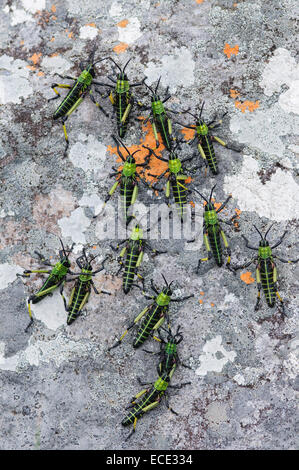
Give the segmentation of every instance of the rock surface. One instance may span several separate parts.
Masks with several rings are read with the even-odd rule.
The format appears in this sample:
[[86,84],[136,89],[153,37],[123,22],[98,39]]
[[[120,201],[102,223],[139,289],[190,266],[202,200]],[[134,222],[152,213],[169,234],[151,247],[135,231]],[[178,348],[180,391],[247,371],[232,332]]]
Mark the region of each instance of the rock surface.
[[[171,306],[172,327],[182,326],[184,341],[179,345],[180,357],[191,369],[178,367],[172,383],[191,382],[189,386],[169,393],[170,405],[180,414],[176,417],[162,404],[138,421],[136,434],[125,442],[128,431],[120,425],[130,398],[140,390],[137,377],[146,382],[155,380],[157,357],[132,348],[132,335],[127,335],[120,348],[106,351],[147,303],[137,287],[124,296],[117,261],[107,262],[107,270],[95,277],[96,287],[112,292],[112,296],[92,294],[85,312],[69,328],[59,292],[33,307],[35,325],[24,333],[28,320],[26,297],[41,285],[41,278],[35,276],[25,280],[15,276],[25,269],[37,269],[36,249],[56,261],[60,235],[66,244],[76,243],[72,263],[85,243],[95,247],[100,261],[111,252],[110,243],[116,244],[113,227],[117,196],[113,196],[103,216],[102,204],[113,182],[108,176],[117,159],[110,134],[116,132],[114,116],[108,119],[87,98],[66,123],[70,141],[68,155],[63,159],[64,143],[62,125],[50,119],[59,101],[46,101],[54,95],[51,83],[72,83],[57,76],[79,76],[79,61],[86,60],[93,47],[97,45],[96,58],[110,56],[122,65],[132,56],[127,72],[134,83],[146,77],[150,86],[161,76],[161,91],[169,85],[172,97],[166,104],[173,110],[191,109],[194,113],[205,99],[204,117],[207,121],[227,113],[216,135],[245,148],[239,153],[215,145],[220,171],[216,179],[200,167],[192,183],[205,195],[217,181],[215,197],[217,203],[223,202],[230,192],[233,197],[221,216],[225,220],[238,213],[239,232],[224,225],[232,250],[232,264],[240,264],[252,257],[252,251],[245,248],[241,232],[256,246],[260,240],[252,224],[263,230],[275,223],[268,238],[275,241],[288,229],[287,236],[275,252],[284,259],[296,259],[298,255],[296,224],[299,206],[296,176],[299,142],[295,134],[299,124],[299,68],[296,58],[296,0],[166,0],[158,2],[148,0],[90,1],[26,0],[15,2],[3,0],[0,12],[0,162],[1,166],[0,223],[0,296],[2,311],[0,326],[1,449],[295,449],[295,438],[298,308],[295,298],[299,265],[278,263],[279,291],[285,302],[287,316],[283,322],[278,306],[268,309],[263,294],[260,311],[254,311],[256,296],[254,265],[234,275],[224,267],[219,268],[211,261],[202,265],[200,275],[195,274],[198,258],[203,256],[202,239],[191,244],[183,240],[152,240],[152,246],[169,251],[154,258],[146,256],[140,272],[145,278],[148,291],[151,277],[161,286],[161,272],[175,284],[174,295],[180,296],[194,293],[194,299]],[[150,128],[131,118],[125,142],[131,149],[155,144]],[[138,201],[146,206],[162,200],[141,185]],[[98,80],[106,82],[113,69],[108,61],[97,64]],[[133,90],[140,100],[149,103],[147,91],[138,87]],[[100,102],[112,116],[111,101],[99,97]],[[173,123],[176,134],[182,138],[189,134]],[[182,156],[190,155],[190,147],[182,143]],[[147,349],[158,350],[160,345],[148,342]],[[178,120],[191,123],[191,116],[184,115]],[[197,195],[191,195],[195,202],[201,203]]]

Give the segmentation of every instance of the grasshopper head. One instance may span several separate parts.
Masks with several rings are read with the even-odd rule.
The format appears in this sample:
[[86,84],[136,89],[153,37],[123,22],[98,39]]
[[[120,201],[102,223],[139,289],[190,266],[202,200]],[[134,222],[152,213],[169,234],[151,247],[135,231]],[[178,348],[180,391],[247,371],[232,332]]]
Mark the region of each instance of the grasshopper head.
[[130,239],[135,241],[139,240],[143,238],[143,231],[140,227],[139,224],[136,224],[134,228],[133,227]]

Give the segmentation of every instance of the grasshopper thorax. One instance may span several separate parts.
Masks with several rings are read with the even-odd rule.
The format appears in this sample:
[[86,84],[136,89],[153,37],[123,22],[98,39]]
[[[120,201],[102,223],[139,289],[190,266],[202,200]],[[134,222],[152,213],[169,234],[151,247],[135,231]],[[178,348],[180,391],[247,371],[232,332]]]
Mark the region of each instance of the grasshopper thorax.
[[208,127],[204,121],[200,119],[200,120],[197,121],[196,126],[196,131],[199,136],[203,136],[207,135],[209,131]]
[[95,76],[95,72],[92,63],[91,65],[86,68],[88,69],[83,70],[80,75],[78,79],[79,83],[83,83],[87,86],[91,85],[92,81]]
[[170,378],[168,373],[164,373],[161,377],[160,376],[154,384],[154,387],[157,391],[162,392],[166,391],[170,381]]
[[152,98],[152,110],[154,114],[160,114],[164,112],[164,107],[162,102],[158,96],[154,95]]
[[169,171],[176,174],[180,172],[182,167],[182,165],[180,159],[176,158],[176,157],[172,151],[169,158]]
[[168,288],[170,287],[164,287],[161,292],[160,292],[156,298],[156,301],[157,305],[162,306],[166,306],[169,304],[171,295],[172,295],[172,291]]
[[268,241],[264,239],[262,239],[261,241],[260,239],[258,254],[260,258],[265,259],[266,259],[272,256],[272,253],[271,248]]
[[130,238],[130,239],[134,241],[137,241],[143,238],[143,230],[140,228],[138,224],[133,228]]
[[174,338],[170,340],[170,341],[166,343],[165,348],[165,352],[170,355],[175,355],[177,352],[177,344]]
[[117,75],[116,92],[120,94],[130,91],[129,90],[129,83],[128,78],[126,74],[121,73]]
[[215,225],[217,222],[218,221],[216,211],[213,204],[210,202],[205,205],[204,219],[207,226],[208,225]]
[[122,172],[124,176],[129,177],[136,173],[136,163],[134,157],[133,157],[130,155],[129,155],[125,162],[123,166]]
[[89,281],[92,279],[92,268],[90,264],[89,265],[87,268],[82,268],[80,276],[79,275],[80,280],[84,282]]
[[52,270],[52,274],[57,275],[63,275],[67,274],[68,270],[69,269],[71,265],[69,260],[66,256],[66,258],[62,258],[58,263],[56,263]]

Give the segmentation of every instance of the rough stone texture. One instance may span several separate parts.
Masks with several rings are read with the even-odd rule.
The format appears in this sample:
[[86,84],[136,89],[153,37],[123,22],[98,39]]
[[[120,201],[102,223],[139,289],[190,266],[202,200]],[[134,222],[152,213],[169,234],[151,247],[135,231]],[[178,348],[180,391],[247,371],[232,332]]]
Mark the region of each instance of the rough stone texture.
[[[278,308],[268,309],[263,295],[260,311],[254,312],[256,293],[253,266],[235,276],[224,268],[217,268],[212,261],[202,266],[200,275],[195,274],[197,259],[204,253],[200,243],[186,244],[183,240],[153,241],[153,246],[169,250],[153,260],[147,256],[140,272],[145,276],[147,287],[151,277],[161,284],[161,272],[175,282],[175,295],[195,294],[195,298],[171,308],[172,325],[182,325],[184,340],[180,346],[180,356],[192,369],[178,368],[173,379],[174,384],[191,380],[191,385],[170,393],[170,404],[180,415],[175,417],[163,404],[138,421],[136,434],[125,443],[128,432],[120,423],[130,398],[139,391],[138,376],[147,382],[155,379],[157,358],[131,347],[132,336],[127,335],[122,346],[108,353],[107,349],[147,303],[137,288],[124,296],[116,262],[107,262],[107,272],[96,277],[96,285],[112,292],[112,297],[92,294],[85,313],[70,327],[66,326],[62,301],[58,292],[32,309],[36,320],[29,333],[24,332],[28,319],[25,300],[41,283],[37,276],[23,282],[15,273],[38,266],[32,255],[36,248],[56,260],[59,247],[58,234],[69,244],[75,241],[77,254],[84,243],[100,244],[101,259],[111,251],[108,244],[115,240],[98,240],[104,219],[100,214],[103,201],[112,181],[108,177],[116,156],[107,151],[116,122],[106,118],[87,98],[67,122],[70,141],[68,156],[63,158],[64,142],[61,124],[51,122],[51,116],[59,100],[48,103],[47,99],[53,96],[50,84],[63,81],[57,74],[78,76],[80,60],[86,60],[94,44],[98,46],[96,57],[111,56],[121,64],[134,57],[127,71],[135,82],[147,76],[150,85],[161,75],[162,89],[170,84],[169,108],[196,110],[204,98],[206,119],[228,112],[217,134],[245,147],[240,154],[215,145],[221,173],[215,178],[199,169],[194,181],[202,193],[207,194],[216,181],[216,201],[221,203],[230,192],[233,197],[222,217],[226,220],[238,210],[242,211],[238,220],[242,232],[257,246],[259,238],[252,224],[263,230],[275,221],[269,238],[274,241],[287,229],[288,235],[276,252],[288,260],[298,257],[296,222],[299,204],[295,181],[299,144],[295,133],[299,123],[297,44],[295,28],[297,0],[212,0],[116,1],[2,0],[0,14],[0,136],[1,188],[0,203],[0,295],[2,311],[0,322],[1,449],[295,449],[297,350],[296,329],[298,311],[295,300],[299,266],[278,263],[280,293],[285,300],[287,317],[283,322]],[[238,264],[251,258],[252,252],[245,248],[240,233],[225,225],[233,253],[231,262]],[[150,135],[132,118],[125,144],[130,146],[146,142]],[[141,186],[139,201],[149,205],[158,199]],[[112,69],[108,61],[97,66],[101,82]],[[112,208],[118,204],[115,195],[106,210],[109,229],[112,223]],[[134,88],[137,96],[147,101],[146,90]],[[190,155],[190,148],[182,144],[182,155]],[[111,102],[101,100],[111,115]],[[158,350],[159,345],[148,342],[148,349]],[[181,128],[174,125],[176,134],[181,135]]]

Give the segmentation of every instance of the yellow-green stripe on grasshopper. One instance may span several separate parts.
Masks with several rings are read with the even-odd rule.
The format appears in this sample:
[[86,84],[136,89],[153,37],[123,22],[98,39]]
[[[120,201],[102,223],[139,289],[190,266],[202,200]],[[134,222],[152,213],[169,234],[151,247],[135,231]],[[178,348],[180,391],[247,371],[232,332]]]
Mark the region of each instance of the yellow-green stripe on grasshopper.
[[275,259],[288,264],[299,262],[299,258],[295,260],[286,260],[272,253],[272,250],[282,243],[287,232],[286,230],[274,245],[270,246],[267,237],[268,234],[273,225],[273,223],[267,231],[264,236],[262,234],[254,224],[254,227],[261,238],[259,243],[259,247],[252,246],[244,235],[242,236],[246,243],[246,247],[252,250],[258,251],[258,255],[243,265],[233,267],[234,270],[243,269],[249,267],[253,262],[256,266],[256,279],[258,291],[255,307],[256,312],[259,309],[261,297],[261,290],[263,290],[268,306],[273,308],[277,297],[280,302],[282,317],[285,317],[285,309],[283,300],[278,292],[277,283],[277,268],[275,263]]
[[[127,240],[122,240],[115,249],[112,245],[109,246],[115,251],[121,245],[125,243],[125,245],[122,249],[119,256],[119,261],[120,267],[119,272],[123,267],[123,290],[126,295],[129,292],[134,284],[135,275],[141,279],[143,279],[141,275],[137,272],[142,262],[144,252],[146,249],[156,255],[164,252],[153,249],[147,241],[143,237],[143,231],[140,225],[138,223],[133,227],[130,238]],[[125,259],[123,262],[123,257]]]
[[99,255],[93,256],[87,255],[84,247],[83,252],[81,256],[77,258],[76,262],[81,271],[80,273],[72,273],[78,276],[75,280],[75,284],[72,290],[68,305],[63,292],[63,283],[61,286],[60,293],[62,297],[67,315],[67,324],[70,325],[80,314],[87,303],[91,292],[91,287],[93,287],[94,292],[97,294],[103,293],[104,294],[111,295],[111,293],[104,290],[98,291],[93,282],[93,277],[104,269],[104,264],[107,258],[104,259],[100,268],[94,271],[92,269],[92,261]]
[[[137,167],[146,168],[149,162],[150,154],[145,158],[144,163],[136,163],[134,155],[141,150],[138,149],[131,154],[123,142],[118,138],[112,136],[117,148],[117,153],[123,162],[123,166],[121,170],[119,170],[113,167],[114,172],[109,175],[111,177],[118,177],[118,180],[114,183],[104,201],[104,207],[119,186],[120,187],[120,191],[123,213],[127,225],[131,220],[133,218],[128,216],[128,209],[136,202],[138,193],[138,181],[142,181],[147,187],[147,185],[137,173]],[[119,149],[121,144],[128,154],[126,158],[124,157],[122,151]]]
[[167,392],[169,388],[181,389],[182,387],[191,384],[187,382],[175,385],[170,385],[176,367],[175,366],[170,370],[160,374],[154,383],[144,383],[139,379],[139,384],[149,386],[142,390],[132,398],[130,404],[127,408],[128,412],[122,421],[122,426],[127,426],[133,424],[133,429],[126,439],[127,441],[135,432],[138,419],[146,413],[157,407],[163,398],[164,398],[167,407],[173,414],[178,415],[178,413],[171,408],[168,401]]
[[168,284],[163,274],[162,275],[166,285],[159,291],[157,287],[154,284],[153,280],[151,280],[151,288],[156,295],[152,295],[146,294],[143,290],[143,294],[147,299],[152,300],[152,303],[141,312],[128,327],[118,340],[108,349],[110,350],[120,345],[122,341],[128,332],[129,331],[142,320],[133,343],[133,348],[139,348],[145,341],[151,335],[164,323],[165,319],[169,320],[168,311],[170,302],[179,302],[184,301],[194,296],[194,294],[180,298],[171,298],[172,294],[171,285],[173,283]]
[[61,239],[59,239],[61,244],[62,248],[59,252],[59,256],[60,260],[54,265],[40,253],[36,250],[35,252],[38,256],[41,263],[46,266],[50,266],[50,269],[24,270],[23,274],[18,274],[16,275],[24,278],[28,277],[32,274],[48,274],[47,278],[40,289],[35,293],[30,296],[27,301],[28,311],[30,319],[30,322],[24,331],[27,331],[30,326],[33,322],[33,319],[31,307],[31,303],[35,304],[39,302],[44,298],[49,295],[58,287],[66,282],[67,274],[73,274],[70,269],[71,265],[69,257],[74,245],[74,243],[70,249],[65,249],[65,248]]
[[94,61],[95,48],[90,55],[87,64],[80,63],[81,75],[77,78],[67,76],[62,78],[70,79],[74,82],[73,85],[65,84],[53,83],[51,87],[57,96],[49,99],[48,101],[55,100],[61,96],[56,88],[69,89],[67,96],[62,101],[55,111],[53,117],[54,120],[61,120],[63,128],[66,144],[64,152],[64,157],[66,155],[69,144],[69,140],[66,128],[65,123],[69,116],[78,108],[87,95],[96,105],[108,117],[106,112],[94,98],[91,87],[94,85],[99,85],[99,83],[95,81],[95,65],[105,59]]
[[116,112],[117,120],[117,126],[118,134],[120,138],[124,138],[126,133],[130,115],[135,101],[133,96],[131,92],[131,87],[141,86],[143,82],[131,84],[125,71],[127,66],[132,58],[130,58],[127,62],[123,68],[123,69],[110,57],[107,58],[114,63],[119,70],[115,80],[115,78],[109,75],[107,77],[113,84],[113,85],[106,83],[99,84],[104,87],[108,87],[111,91],[109,93],[109,98]]
[[230,267],[231,257],[231,252],[225,233],[220,224],[223,223],[233,226],[232,222],[237,215],[234,215],[229,222],[220,219],[217,214],[222,211],[232,196],[230,194],[221,206],[217,210],[212,200],[213,191],[216,185],[214,185],[211,191],[209,199],[206,199],[199,191],[194,188],[193,189],[206,203],[204,213],[203,234],[203,238],[208,257],[199,259],[196,272],[198,273],[202,261],[206,261],[213,257],[218,267],[223,265],[223,251],[222,242],[228,256],[226,265],[235,275],[235,271]]
[[202,113],[204,105],[204,102],[203,102],[198,116],[188,111],[185,111],[195,119],[195,123],[191,125],[186,125],[176,121],[175,122],[183,127],[190,129],[195,131],[195,137],[191,140],[190,144],[197,141],[197,147],[200,154],[207,169],[209,167],[210,171],[215,175],[218,174],[218,164],[214,148],[213,141],[215,141],[227,148],[231,149],[240,153],[241,147],[231,144],[229,144],[220,138],[216,136],[211,133],[212,130],[218,128],[222,123],[222,119],[227,113],[223,114],[222,118],[216,122],[216,118],[214,118],[207,124],[202,118]]

